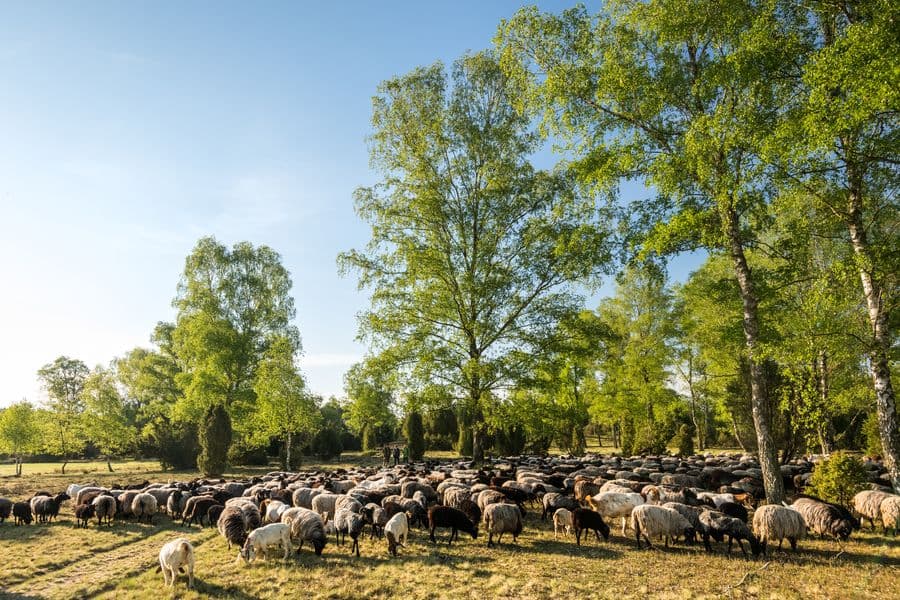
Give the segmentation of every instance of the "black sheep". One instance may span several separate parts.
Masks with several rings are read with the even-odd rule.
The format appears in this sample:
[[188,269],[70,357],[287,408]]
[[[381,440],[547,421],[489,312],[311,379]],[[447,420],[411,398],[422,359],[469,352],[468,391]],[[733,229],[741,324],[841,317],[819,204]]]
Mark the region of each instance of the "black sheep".
[[52,497],[42,496],[33,497],[31,501],[32,511],[41,523],[47,522],[48,524],[52,519],[58,515],[61,503],[71,498],[64,492]]
[[217,525],[220,534],[227,540],[229,549],[231,549],[233,543],[241,549],[246,541],[247,535],[245,529],[245,524],[243,515],[239,507],[227,507],[221,514],[218,520]]
[[220,504],[215,504],[210,506],[206,514],[207,518],[207,523],[211,525],[215,522],[217,522],[221,514],[224,509],[224,506]]
[[75,507],[74,512],[76,519],[76,527],[85,528],[88,526],[88,521],[94,516],[95,512],[94,506],[91,504],[82,504]]
[[[207,497],[196,497],[196,501],[189,503],[183,515],[182,526],[191,525],[196,521],[203,528],[203,518],[208,516],[208,512],[210,508],[219,504],[215,499]],[[207,517],[207,524],[211,525],[213,523]]]
[[435,528],[451,528],[451,533],[447,543],[449,547],[453,540],[458,538],[458,531],[463,531],[469,533],[473,539],[477,539],[477,524],[473,524],[464,512],[452,507],[436,505],[430,508],[428,512],[428,519],[430,531],[430,540],[436,543],[435,532]]
[[31,507],[28,502],[15,502],[12,507],[12,512],[14,519],[15,525],[26,524],[31,524],[33,520]]
[[546,521],[547,514],[552,515],[557,509],[564,508],[570,511],[577,509],[580,505],[573,497],[558,493],[551,493],[544,495],[542,499],[543,511],[541,519]]
[[3,523],[5,519],[9,518],[12,508],[13,503],[8,499],[4,498],[0,498],[0,523]]
[[717,511],[703,511],[699,517],[703,527],[702,533],[707,551],[711,550],[709,543],[709,535],[721,540],[724,536],[728,536],[728,549],[729,555],[734,541],[738,543],[743,555],[748,556],[741,540],[748,540],[753,556],[758,557],[762,551],[762,547],[758,539],[752,532],[746,523],[737,518],[729,516]]
[[745,523],[748,523],[748,513],[746,508],[741,504],[734,502],[724,502],[716,509],[720,512],[728,516],[739,519]]
[[603,535],[604,540],[608,540],[610,531],[609,527],[603,520],[602,516],[593,510],[581,508],[576,508],[573,512],[573,527],[575,531],[577,545],[580,545],[581,532],[584,530],[592,530],[594,531],[598,541],[600,541],[600,535]]

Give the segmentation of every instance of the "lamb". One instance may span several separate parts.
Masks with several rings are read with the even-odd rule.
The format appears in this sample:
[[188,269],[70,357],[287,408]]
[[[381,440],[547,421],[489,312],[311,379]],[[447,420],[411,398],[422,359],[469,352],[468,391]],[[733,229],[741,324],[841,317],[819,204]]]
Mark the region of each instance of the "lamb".
[[900,496],[890,496],[882,501],[880,505],[880,511],[883,527],[886,534],[889,528],[892,529],[892,535],[896,537],[900,523]]
[[543,522],[548,514],[555,514],[555,510],[562,508],[571,511],[579,507],[578,502],[573,498],[560,493],[551,492],[544,495],[542,499],[543,512],[541,518]]
[[136,495],[131,505],[132,512],[140,523],[142,517],[146,517],[148,523],[152,525],[152,518],[158,511],[158,500],[153,494],[142,492]]
[[342,508],[337,510],[334,522],[337,534],[341,536],[341,543],[343,543],[345,535],[349,534],[352,540],[351,553],[355,551],[357,558],[359,555],[359,548],[358,539],[365,522],[362,516],[348,508]]
[[207,496],[190,497],[190,502],[187,503],[186,508],[182,515],[182,526],[189,526],[196,521],[203,528],[203,518],[207,516],[207,524],[212,525],[212,518],[209,514],[210,509],[215,506],[222,506],[214,498]]
[[15,525],[25,524],[26,525],[31,524],[33,520],[32,512],[30,503],[26,502],[17,502],[12,505],[12,512]]
[[518,507],[512,504],[494,503],[486,506],[483,513],[483,521],[489,535],[488,542],[488,547],[493,547],[493,535],[498,533],[498,544],[500,543],[503,533],[511,533],[515,542],[522,529],[522,516]]
[[853,531],[853,524],[842,516],[839,510],[828,504],[812,498],[800,497],[790,507],[801,514],[808,528],[813,532],[821,536],[828,535],[841,540],[847,540]]
[[430,532],[430,538],[431,542],[436,543],[435,532],[436,528],[450,528],[451,532],[448,542],[448,547],[453,540],[458,538],[458,531],[462,531],[470,534],[473,539],[477,539],[477,524],[472,522],[464,512],[453,507],[436,505],[431,507],[428,511],[428,520]]
[[404,512],[399,512],[389,519],[384,528],[385,535],[387,540],[389,553],[393,556],[397,556],[397,548],[404,546],[407,541],[409,525],[407,517]]
[[108,526],[112,526],[112,519],[116,512],[117,505],[115,499],[109,495],[104,494],[95,497],[92,503],[98,520],[98,526],[102,525],[105,518]]
[[560,527],[564,528],[564,534],[567,536],[573,528],[573,513],[569,510],[565,508],[558,508],[553,514],[554,534],[554,538],[558,538],[558,531]]
[[741,540],[747,540],[750,545],[753,556],[757,557],[762,551],[762,547],[758,539],[744,522],[739,519],[725,515],[717,511],[701,511],[699,518],[702,526],[704,541],[707,551],[710,551],[709,536],[711,535],[720,541],[724,536],[728,536],[728,553],[730,554],[733,540],[737,542],[745,558],[747,554]]
[[247,564],[260,554],[265,556],[270,548],[279,546],[283,548],[283,561],[288,559],[292,548],[291,535],[292,519],[288,518],[285,522],[273,523],[253,530],[247,537],[239,555]]
[[572,512],[573,529],[576,537],[576,544],[580,546],[581,531],[588,530],[594,531],[598,541],[600,541],[600,535],[603,535],[604,540],[608,540],[610,531],[609,526],[605,523],[601,514],[590,509],[578,508]]
[[61,504],[70,498],[68,494],[62,492],[53,497],[45,496],[36,496],[32,498],[30,502],[31,506],[31,510],[40,523],[50,522],[58,515]]
[[0,523],[3,523],[10,516],[12,509],[13,504],[12,501],[6,498],[0,498]]
[[629,493],[625,494],[613,492],[607,492],[592,496],[586,496],[585,500],[591,508],[607,519],[622,518],[622,535],[625,536],[627,522],[634,507],[644,504],[644,499],[640,494],[634,493]]
[[217,522],[217,528],[221,535],[227,540],[229,551],[233,544],[242,548],[246,540],[246,532],[244,518],[240,508],[234,507],[225,507],[220,516]]
[[281,517],[283,523],[291,519],[291,539],[299,539],[298,554],[304,543],[309,541],[313,546],[316,555],[321,556],[327,541],[324,522],[321,516],[309,509],[301,507],[293,507],[285,511]]
[[865,490],[858,493],[853,497],[852,504],[855,511],[864,519],[868,519],[874,530],[875,527],[875,521],[881,518],[880,506],[883,501],[891,496],[891,494],[879,491],[871,490]]
[[388,518],[382,507],[375,503],[368,503],[360,513],[363,517],[365,522],[371,526],[370,539],[381,536],[381,530],[387,522]]
[[89,520],[95,515],[95,507],[91,504],[83,504],[75,507],[74,512],[76,519],[76,527],[82,528],[86,528]]
[[187,588],[193,588],[194,582],[194,549],[190,542],[184,538],[178,538],[165,544],[161,549],[159,555],[160,566],[157,571],[162,570],[164,578],[165,584],[174,587],[177,574],[187,568],[188,583]]
[[775,505],[764,505],[756,510],[753,517],[753,529],[761,543],[763,553],[767,552],[768,542],[777,540],[781,549],[783,540],[787,538],[791,545],[792,549],[796,551],[797,541],[805,536],[806,530],[806,524],[801,514],[797,511],[786,507]]
[[651,504],[644,504],[634,508],[631,517],[632,524],[639,550],[641,546],[641,535],[647,540],[649,549],[652,545],[649,537],[656,536],[665,536],[665,547],[668,548],[669,538],[676,538],[682,536],[689,540],[694,538],[695,532],[689,521],[675,510]]

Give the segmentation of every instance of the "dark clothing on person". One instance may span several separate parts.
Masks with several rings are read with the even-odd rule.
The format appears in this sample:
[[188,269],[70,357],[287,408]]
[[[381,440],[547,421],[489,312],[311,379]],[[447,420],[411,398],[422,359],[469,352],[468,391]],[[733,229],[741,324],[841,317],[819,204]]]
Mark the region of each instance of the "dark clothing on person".
[[394,465],[395,466],[399,465],[400,457],[400,451],[399,447],[395,447],[393,451],[393,455]]

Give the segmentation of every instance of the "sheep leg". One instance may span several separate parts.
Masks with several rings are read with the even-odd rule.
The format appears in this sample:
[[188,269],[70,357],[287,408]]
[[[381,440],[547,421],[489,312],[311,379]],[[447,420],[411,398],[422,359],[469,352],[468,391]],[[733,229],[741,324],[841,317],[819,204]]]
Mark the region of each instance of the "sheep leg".
[[493,543],[492,539],[493,533],[491,532],[489,532],[488,544],[488,547],[493,547]]
[[192,589],[194,586],[194,573],[193,562],[191,562],[189,566],[188,575],[188,582],[187,587]]
[[[746,551],[742,543],[741,539],[736,540],[741,550],[742,554],[745,558],[748,556]],[[730,554],[730,550],[729,548],[729,552]]]
[[788,538],[791,545],[793,551],[796,552],[797,550],[797,539],[795,538]]
[[626,531],[627,519],[624,515],[622,518],[622,536],[625,537],[626,535]]
[[575,532],[576,540],[576,544],[580,546],[581,528],[576,527]]

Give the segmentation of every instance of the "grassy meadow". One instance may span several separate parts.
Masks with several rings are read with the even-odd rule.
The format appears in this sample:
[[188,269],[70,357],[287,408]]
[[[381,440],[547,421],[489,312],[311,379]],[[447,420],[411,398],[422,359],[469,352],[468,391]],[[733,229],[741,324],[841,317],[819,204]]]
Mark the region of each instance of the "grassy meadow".
[[[187,536],[196,547],[196,589],[188,591],[180,578],[174,595],[180,598],[232,598],[241,599],[296,596],[319,598],[536,598],[563,597],[618,598],[641,597],[682,598],[702,597],[765,598],[895,598],[900,580],[900,539],[867,532],[855,535],[847,544],[815,539],[801,542],[800,552],[777,551],[761,561],[743,560],[737,548],[729,558],[722,547],[709,556],[699,546],[636,550],[633,537],[622,538],[614,528],[609,543],[591,539],[579,549],[572,538],[554,539],[551,522],[542,523],[537,507],[526,515],[525,530],[515,545],[505,535],[503,545],[489,550],[482,535],[476,540],[467,537],[452,546],[430,544],[426,532],[415,530],[398,558],[389,557],[385,540],[361,540],[361,558],[349,555],[349,546],[338,547],[331,538],[321,559],[306,549],[286,563],[275,558],[246,565],[236,562],[237,550],[230,550],[214,528],[183,529],[161,514],[152,525],[118,522],[109,529],[92,523],[88,530],[75,528],[70,501],[53,524],[16,527],[9,521],[0,526],[0,545],[6,558],[0,574],[0,598],[152,598],[164,592],[162,574],[154,572],[160,546],[174,537]],[[160,471],[156,462],[114,463],[115,473],[108,473],[105,463],[71,463],[64,477],[55,464],[26,465],[23,477],[0,476],[0,496],[23,499],[39,488],[54,492],[71,482],[94,480],[102,484],[169,480],[174,474]],[[341,460],[324,466],[333,467],[359,462],[376,463],[376,458],[344,455]],[[261,467],[236,470],[234,476],[268,470]],[[192,477],[194,473],[176,473],[177,478]]]

